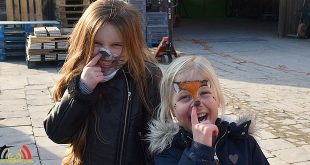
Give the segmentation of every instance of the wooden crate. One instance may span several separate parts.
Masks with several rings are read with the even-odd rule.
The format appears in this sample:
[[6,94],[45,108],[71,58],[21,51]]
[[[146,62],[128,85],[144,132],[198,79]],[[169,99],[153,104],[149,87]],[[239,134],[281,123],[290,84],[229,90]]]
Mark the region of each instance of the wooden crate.
[[6,4],[7,20],[10,21],[29,21],[42,20],[43,16],[42,15],[42,0],[6,0]]
[[89,6],[90,2],[90,0],[58,0],[56,3],[56,14],[57,18],[61,21],[62,26],[66,28],[72,28],[74,25],[79,19],[83,13],[85,9]]
[[39,25],[54,26],[59,27],[60,23],[56,21],[0,21],[0,61],[2,61],[6,60],[6,57],[11,56],[25,56],[25,48],[26,36],[32,32],[33,31],[33,27]]

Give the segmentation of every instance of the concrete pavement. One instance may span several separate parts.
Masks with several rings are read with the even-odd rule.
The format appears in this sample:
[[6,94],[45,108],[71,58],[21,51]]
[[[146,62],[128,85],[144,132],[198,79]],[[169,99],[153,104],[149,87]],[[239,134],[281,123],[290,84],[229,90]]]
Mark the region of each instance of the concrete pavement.
[[[243,111],[251,110],[257,116],[257,139],[268,159],[272,165],[310,165],[310,65],[310,40],[285,39],[277,38],[273,24],[250,22],[245,23],[235,21],[206,23],[185,21],[174,31],[175,48],[187,54],[192,54],[204,56],[210,60],[219,76],[226,100],[226,114],[235,117]],[[43,128],[42,122],[52,105],[51,94],[51,89],[58,77],[58,68],[54,65],[28,69],[24,61],[20,60],[10,60],[5,62],[0,62],[0,147],[4,145],[12,145],[11,153],[16,154],[24,143],[28,146],[33,157],[33,164],[40,165],[51,165],[60,164],[67,145],[59,145],[52,142],[48,139]],[[229,23],[228,29],[223,28]],[[160,65],[164,69],[166,65]]]

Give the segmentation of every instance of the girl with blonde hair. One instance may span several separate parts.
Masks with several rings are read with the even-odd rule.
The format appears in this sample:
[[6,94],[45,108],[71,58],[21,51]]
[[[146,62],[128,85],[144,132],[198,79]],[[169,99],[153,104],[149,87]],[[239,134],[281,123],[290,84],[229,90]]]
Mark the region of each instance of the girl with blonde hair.
[[60,144],[70,144],[70,147],[62,163],[76,165],[113,164],[123,165],[128,164],[143,165],[152,163],[152,159],[147,153],[147,144],[145,138],[147,123],[153,116],[154,110],[160,101],[158,86],[162,75],[160,69],[154,64],[154,60],[150,55],[142,34],[139,12],[132,6],[121,0],[97,0],[88,7],[75,26],[69,41],[68,57],[61,71],[62,75],[54,87],[53,98],[56,103],[44,121],[44,127],[49,138],[53,141]]
[[163,75],[160,86],[161,98],[161,105],[158,112],[158,118],[150,123],[150,132],[147,137],[150,142],[149,151],[155,155],[155,165],[214,165],[218,164],[225,165],[231,164],[250,165],[262,165],[269,164],[257,143],[251,134],[254,126],[252,121],[251,115],[244,115],[236,122],[231,122],[225,121],[224,112],[224,97],[216,74],[208,60],[200,56],[186,56],[178,58],[172,62]]

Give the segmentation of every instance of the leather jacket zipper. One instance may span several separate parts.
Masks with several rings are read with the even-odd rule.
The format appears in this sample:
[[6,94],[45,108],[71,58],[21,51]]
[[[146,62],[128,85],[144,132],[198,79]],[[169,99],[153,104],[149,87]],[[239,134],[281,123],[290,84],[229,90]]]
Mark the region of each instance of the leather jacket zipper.
[[127,94],[128,92],[126,107],[125,111],[124,124],[124,128],[122,134],[121,148],[120,152],[119,165],[122,165],[124,157],[124,150],[123,152],[124,148],[125,139],[126,135],[125,137],[127,131],[128,119],[128,115],[129,103],[131,99],[131,92],[130,90],[128,81],[125,73],[123,69],[123,73],[125,77],[127,88]]

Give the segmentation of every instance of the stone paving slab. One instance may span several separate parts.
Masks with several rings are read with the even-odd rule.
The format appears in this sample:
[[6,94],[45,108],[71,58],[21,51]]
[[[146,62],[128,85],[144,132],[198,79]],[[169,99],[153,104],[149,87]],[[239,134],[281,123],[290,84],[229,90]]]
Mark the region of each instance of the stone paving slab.
[[292,148],[280,150],[272,152],[274,154],[280,159],[282,160],[286,160],[286,162],[291,163],[296,163],[310,161],[310,159],[309,152],[300,147],[296,148]]
[[[40,159],[43,160],[61,160],[63,158],[67,148],[64,146],[52,146],[48,147],[38,147],[38,150],[40,154]],[[54,154],[51,154],[52,153]]]
[[18,136],[23,135],[32,135],[33,133],[33,132],[31,124],[30,126],[23,126],[7,127],[0,127],[0,137],[2,137],[10,135]]
[[57,159],[58,160],[43,160],[41,161],[41,165],[56,165],[61,164],[61,160]]
[[0,128],[3,127],[7,127],[22,126],[31,126],[31,122],[30,117],[23,117],[21,118],[9,118],[1,119],[0,122]]
[[22,146],[24,144],[28,145],[30,144],[34,144],[36,143],[34,139],[33,135],[18,135],[20,136],[12,135],[8,135],[0,137],[0,146],[9,145],[18,146]]

